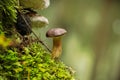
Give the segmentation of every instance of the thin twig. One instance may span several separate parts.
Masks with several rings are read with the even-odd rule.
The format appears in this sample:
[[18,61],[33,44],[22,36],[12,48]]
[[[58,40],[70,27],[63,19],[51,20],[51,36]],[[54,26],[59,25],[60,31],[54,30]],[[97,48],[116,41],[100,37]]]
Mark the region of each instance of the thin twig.
[[31,30],[33,34],[38,40],[38,42],[39,42],[51,53],[52,52],[44,42],[43,44],[43,41],[39,39],[39,38],[31,28],[27,21],[26,20],[23,15],[22,16],[20,12],[19,12],[21,16],[27,25],[30,30]]

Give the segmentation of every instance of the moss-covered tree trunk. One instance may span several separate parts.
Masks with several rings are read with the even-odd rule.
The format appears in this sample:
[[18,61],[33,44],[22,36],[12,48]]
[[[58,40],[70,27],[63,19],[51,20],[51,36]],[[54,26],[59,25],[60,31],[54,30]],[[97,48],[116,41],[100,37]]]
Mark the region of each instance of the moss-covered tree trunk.
[[[16,21],[17,17],[17,13],[18,14],[16,9],[20,9],[26,6],[24,6],[24,5],[20,7],[18,5],[18,1],[16,0],[0,0],[0,80],[74,80],[73,73],[72,69],[64,64],[64,63],[60,61],[58,62],[52,59],[51,60],[51,55],[41,44],[36,41],[38,40],[29,38],[31,42],[30,43],[25,45],[22,43],[24,43],[23,41],[18,34],[20,34],[16,31],[15,26]],[[37,0],[35,1],[40,1],[40,3],[45,1],[47,0]],[[31,0],[28,0],[28,3],[32,5]],[[38,4],[42,7],[44,6],[42,5],[44,4]],[[26,0],[20,0],[24,2]],[[43,9],[43,8],[39,8],[39,9]]]

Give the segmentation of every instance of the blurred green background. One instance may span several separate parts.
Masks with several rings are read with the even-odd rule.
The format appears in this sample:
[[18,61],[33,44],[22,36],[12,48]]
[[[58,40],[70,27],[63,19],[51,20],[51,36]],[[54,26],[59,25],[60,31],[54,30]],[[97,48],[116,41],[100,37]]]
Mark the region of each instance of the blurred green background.
[[51,6],[44,10],[38,12],[40,14],[48,18],[49,22],[49,24],[46,28],[38,29],[39,28],[34,29],[41,39],[51,48],[52,48],[52,39],[49,39],[45,37],[45,32],[49,29],[53,27],[60,27],[65,28],[68,32],[63,38],[63,52],[61,56],[61,58],[65,64],[72,67],[76,72],[76,80],[120,80],[120,0],[51,0]]

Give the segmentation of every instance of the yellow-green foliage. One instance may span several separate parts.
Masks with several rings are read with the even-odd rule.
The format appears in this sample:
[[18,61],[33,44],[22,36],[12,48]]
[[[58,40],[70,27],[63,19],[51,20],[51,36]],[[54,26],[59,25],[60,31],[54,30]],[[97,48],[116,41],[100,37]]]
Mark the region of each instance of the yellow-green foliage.
[[0,47],[5,48],[10,44],[10,39],[6,38],[4,34],[2,32],[0,35]]
[[0,52],[0,80],[11,80],[9,79],[14,80],[74,80],[73,75],[66,65],[62,62],[60,61],[56,61],[51,59],[51,55],[43,49],[40,45],[41,44],[35,43],[33,43],[27,47],[26,48],[25,46],[23,51],[19,53],[18,51],[17,53],[17,48],[7,50],[3,52]]

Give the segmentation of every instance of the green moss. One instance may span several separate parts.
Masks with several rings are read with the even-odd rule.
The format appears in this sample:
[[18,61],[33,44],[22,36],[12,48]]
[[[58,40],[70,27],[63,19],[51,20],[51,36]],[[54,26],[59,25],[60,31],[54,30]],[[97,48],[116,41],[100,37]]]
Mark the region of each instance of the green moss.
[[56,61],[51,59],[51,55],[45,50],[40,46],[41,45],[37,43],[33,43],[27,47],[25,47],[23,51],[19,52],[18,53],[17,48],[12,49],[4,51],[4,53],[0,53],[0,78],[4,80],[4,78],[8,80],[10,79],[14,80],[18,79],[16,80],[27,80],[25,79],[30,80],[74,80],[73,75],[66,65],[62,62],[60,61]]
[[0,0],[0,34],[2,30],[3,32],[4,30],[4,32],[7,36],[12,34],[13,30],[14,23],[16,22],[16,15],[17,11],[16,11],[15,7],[18,7],[16,6],[17,0]]

